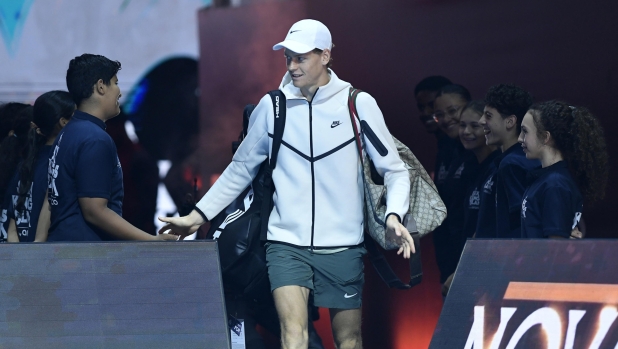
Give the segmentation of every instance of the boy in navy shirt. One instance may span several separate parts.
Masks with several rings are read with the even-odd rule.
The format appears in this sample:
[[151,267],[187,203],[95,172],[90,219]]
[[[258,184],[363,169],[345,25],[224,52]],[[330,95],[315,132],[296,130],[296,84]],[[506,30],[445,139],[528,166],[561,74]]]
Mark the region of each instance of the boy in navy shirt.
[[[492,145],[500,147],[502,154],[496,159],[497,169],[496,174],[493,178],[496,192],[495,206],[496,238],[521,238],[521,212],[522,196],[526,188],[526,181],[527,173],[541,164],[536,160],[528,160],[518,142],[522,119],[532,104],[532,96],[520,87],[510,84],[500,84],[490,88],[485,97],[486,104],[483,115],[479,122],[484,128],[487,145]],[[479,216],[488,219],[487,215],[478,214]],[[478,224],[486,224],[480,220]]]
[[121,95],[116,74],[121,69],[121,64],[98,55],[84,54],[70,61],[66,78],[68,90],[77,106],[71,122],[63,129],[54,142],[48,170],[48,198],[51,211],[51,224],[47,241],[146,240],[176,240],[177,237],[166,234],[153,236],[133,226],[122,218],[123,182],[122,171],[113,139],[105,132],[105,122],[119,114],[120,110],[118,101]]

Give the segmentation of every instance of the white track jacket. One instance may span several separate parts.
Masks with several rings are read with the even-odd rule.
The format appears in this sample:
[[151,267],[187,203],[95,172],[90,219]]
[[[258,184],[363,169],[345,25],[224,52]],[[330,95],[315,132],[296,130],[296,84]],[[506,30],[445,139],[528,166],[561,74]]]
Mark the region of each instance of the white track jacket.
[[[289,73],[285,75],[280,87],[287,99],[287,111],[283,142],[278,155],[277,165],[273,173],[273,182],[275,186],[274,207],[270,215],[268,229],[268,240],[317,249],[357,246],[363,242],[363,204],[364,196],[361,166],[348,109],[348,95],[350,84],[339,79],[334,72],[330,71],[330,82],[317,90],[310,103],[292,83]],[[260,166],[270,154],[274,123],[273,105],[270,96],[266,95],[261,100],[251,115],[248,133],[235,154],[232,161],[212,187],[196,206],[211,220],[250,185]],[[370,156],[379,174],[383,176],[387,191],[387,213],[395,213],[403,218],[409,207],[410,183],[407,170],[400,158],[376,101],[368,93],[361,93],[357,99],[357,108],[360,119],[366,121],[389,153],[381,156],[366,136],[363,140],[365,150]]]

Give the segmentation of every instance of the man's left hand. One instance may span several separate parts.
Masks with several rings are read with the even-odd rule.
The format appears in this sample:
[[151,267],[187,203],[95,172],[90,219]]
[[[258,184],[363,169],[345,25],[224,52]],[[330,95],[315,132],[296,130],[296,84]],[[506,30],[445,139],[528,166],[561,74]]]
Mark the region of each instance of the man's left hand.
[[416,252],[413,239],[407,229],[399,222],[398,218],[394,215],[390,215],[386,221],[386,225],[387,229],[394,230],[395,234],[400,240],[400,247],[397,253],[398,255],[403,253],[403,257],[408,260],[412,254]]

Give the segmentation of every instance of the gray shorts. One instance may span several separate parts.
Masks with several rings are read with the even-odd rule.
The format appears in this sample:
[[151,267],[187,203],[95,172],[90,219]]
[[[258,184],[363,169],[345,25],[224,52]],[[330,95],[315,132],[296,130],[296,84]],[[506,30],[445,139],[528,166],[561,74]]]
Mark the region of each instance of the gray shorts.
[[278,243],[269,243],[266,250],[266,255],[269,277],[271,284],[271,290],[284,286],[292,285],[305,287],[313,291],[314,304],[319,307],[342,309],[356,309],[361,307],[362,301],[362,291],[364,283],[363,260],[366,250],[363,246],[354,247],[338,252],[330,254],[312,253],[308,248],[300,248]]

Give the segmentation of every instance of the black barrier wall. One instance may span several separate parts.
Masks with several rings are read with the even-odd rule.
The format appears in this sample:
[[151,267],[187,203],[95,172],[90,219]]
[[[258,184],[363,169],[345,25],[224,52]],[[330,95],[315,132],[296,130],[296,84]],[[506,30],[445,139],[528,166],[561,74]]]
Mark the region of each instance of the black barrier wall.
[[522,349],[546,348],[551,349],[591,348],[616,348],[618,340],[618,247],[618,241],[598,240],[548,240],[469,240],[466,246],[431,342],[430,349],[456,348],[473,349]]
[[209,348],[217,349],[229,348],[229,343],[216,243],[203,241],[175,243],[149,242],[91,243],[0,244],[0,346],[4,348]]

